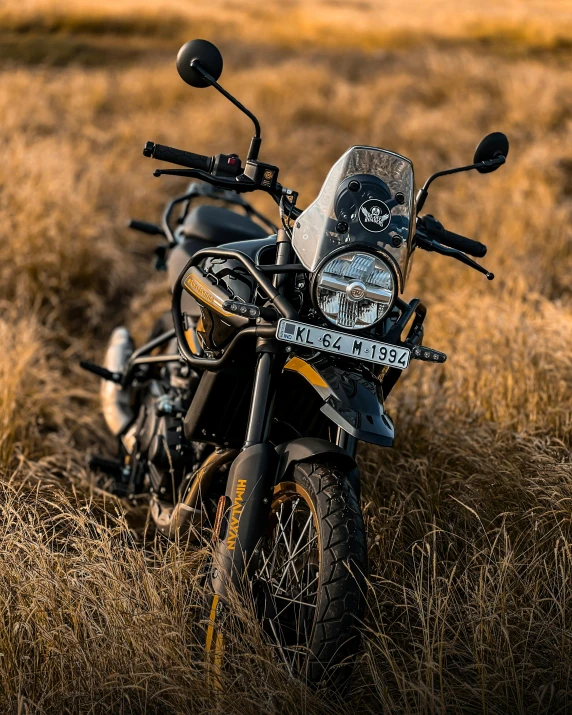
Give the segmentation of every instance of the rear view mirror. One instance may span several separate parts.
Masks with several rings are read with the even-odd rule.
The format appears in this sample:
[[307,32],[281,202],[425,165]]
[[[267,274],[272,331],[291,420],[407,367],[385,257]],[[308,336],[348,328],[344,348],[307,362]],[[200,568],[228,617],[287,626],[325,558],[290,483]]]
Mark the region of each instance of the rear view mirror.
[[[252,120],[255,128],[255,134],[251,141],[247,161],[257,161],[261,143],[260,125],[257,118],[242,104],[219,84],[218,80],[222,73],[223,65],[222,55],[216,46],[207,40],[195,39],[184,44],[180,49],[177,56],[176,64],[179,75],[187,83],[193,87],[202,88],[212,86]],[[150,155],[155,156],[154,152]]]
[[178,73],[185,82],[194,87],[199,88],[208,87],[210,84],[201,73],[198,72],[192,65],[193,62],[199,62],[203,69],[217,82],[222,72],[223,66],[223,61],[221,53],[215,45],[205,40],[197,39],[185,43],[180,49],[178,53],[176,62]]
[[[494,132],[483,138],[476,149],[473,160],[474,164],[480,164],[481,162],[488,161],[502,157],[506,158],[509,150],[509,142],[507,136],[501,132]],[[492,166],[480,167],[475,167],[481,174],[490,173],[498,169],[501,163]]]

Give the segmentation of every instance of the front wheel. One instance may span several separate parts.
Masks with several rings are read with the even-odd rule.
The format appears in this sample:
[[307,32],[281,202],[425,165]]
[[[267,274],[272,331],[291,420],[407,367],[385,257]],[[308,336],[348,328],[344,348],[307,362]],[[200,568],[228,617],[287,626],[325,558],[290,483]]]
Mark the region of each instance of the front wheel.
[[339,685],[349,679],[360,642],[359,627],[364,614],[367,559],[364,522],[355,493],[346,475],[330,466],[297,463],[288,479],[275,486],[266,534],[262,544],[254,588],[259,617],[279,657],[293,675],[298,675],[314,685],[324,680],[334,680]]

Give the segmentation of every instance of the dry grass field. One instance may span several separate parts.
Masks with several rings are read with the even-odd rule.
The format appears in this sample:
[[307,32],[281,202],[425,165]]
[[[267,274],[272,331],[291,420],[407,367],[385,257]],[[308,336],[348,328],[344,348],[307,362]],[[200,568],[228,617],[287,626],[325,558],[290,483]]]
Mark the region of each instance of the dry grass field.
[[[566,0],[501,0],[485,10],[450,0],[380,0],[271,2],[143,0],[0,0],[0,713],[413,713],[572,713],[572,40],[572,3]],[[260,116],[265,141],[261,158],[281,166],[283,183],[301,189],[300,205],[310,202],[334,160],[353,144],[368,143],[400,152],[414,160],[419,184],[429,172],[468,161],[480,137],[492,130],[506,131],[512,143],[508,165],[493,175],[448,177],[436,184],[426,208],[453,230],[489,243],[485,265],[498,276],[494,282],[434,253],[417,255],[406,297],[420,296],[429,308],[425,343],[450,355],[445,366],[415,364],[387,403],[399,436],[394,450],[360,450],[372,572],[364,644],[352,691],[343,700],[291,683],[271,660],[254,623],[242,613],[243,650],[216,701],[205,688],[197,644],[198,556],[182,544],[143,540],[143,514],[102,493],[87,477],[87,454],[110,446],[98,409],[98,383],[77,368],[80,357],[99,359],[110,328],[125,321],[141,339],[165,300],[163,280],[152,271],[153,239],[132,235],[123,228],[127,216],[155,221],[166,199],[185,185],[173,179],[153,179],[153,165],[140,154],[145,139],[204,153],[245,152],[250,132],[247,120],[211,90],[192,90],[179,80],[173,61],[180,42],[198,35],[219,43],[225,59],[224,84]]]

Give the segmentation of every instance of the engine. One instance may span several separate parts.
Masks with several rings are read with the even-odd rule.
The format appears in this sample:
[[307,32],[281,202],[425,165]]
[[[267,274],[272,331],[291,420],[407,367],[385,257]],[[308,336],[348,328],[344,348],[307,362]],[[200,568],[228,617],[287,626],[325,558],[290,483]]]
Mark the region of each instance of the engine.
[[176,495],[185,476],[193,471],[199,463],[204,445],[189,442],[185,439],[183,421],[200,377],[186,366],[178,363],[171,363],[161,371],[161,379],[152,380],[145,385],[136,420],[126,436],[131,436],[132,442],[130,452],[136,456],[135,462],[143,472],[136,480],[142,487],[148,478],[150,491],[158,495],[164,500]]

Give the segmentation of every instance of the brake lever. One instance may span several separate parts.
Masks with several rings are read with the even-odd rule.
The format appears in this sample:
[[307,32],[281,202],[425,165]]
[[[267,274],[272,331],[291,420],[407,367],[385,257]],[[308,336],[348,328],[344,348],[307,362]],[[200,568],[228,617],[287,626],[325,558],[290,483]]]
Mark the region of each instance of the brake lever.
[[452,257],[468,266],[485,275],[488,280],[493,280],[495,275],[474,261],[461,251],[457,249],[447,247],[442,244],[417,232],[415,239],[417,245],[424,250],[431,252],[432,251],[436,252],[442,255]]

